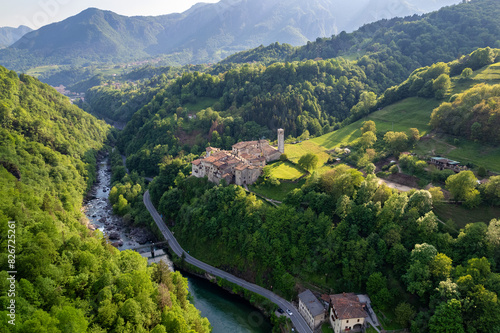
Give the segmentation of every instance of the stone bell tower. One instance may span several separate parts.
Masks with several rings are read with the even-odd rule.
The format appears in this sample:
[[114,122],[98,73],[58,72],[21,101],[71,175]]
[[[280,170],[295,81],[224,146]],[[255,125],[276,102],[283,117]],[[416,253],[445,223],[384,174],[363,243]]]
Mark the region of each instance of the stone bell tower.
[[284,129],[281,129],[281,128],[277,130],[278,132],[278,151],[283,154],[284,154]]

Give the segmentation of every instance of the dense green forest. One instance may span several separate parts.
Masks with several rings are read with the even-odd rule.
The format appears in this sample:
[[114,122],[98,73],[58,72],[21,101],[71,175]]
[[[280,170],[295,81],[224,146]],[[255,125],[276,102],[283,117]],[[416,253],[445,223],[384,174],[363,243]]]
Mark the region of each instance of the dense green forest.
[[[366,169],[367,176],[343,164],[311,176],[304,185],[290,192],[279,208],[269,205],[240,187],[210,184],[206,179],[189,177],[189,163],[205,144],[198,132],[198,141],[182,141],[179,130],[188,133],[194,129],[211,133],[210,144],[219,147],[229,147],[235,138],[246,139],[249,122],[243,117],[243,127],[231,133],[232,126],[218,126],[226,123],[226,113],[205,109],[190,119],[184,106],[202,98],[215,100],[214,96],[200,94],[205,81],[206,91],[214,92],[223,79],[246,68],[262,68],[264,75],[270,68],[284,70],[295,65],[297,74],[299,67],[330,62],[309,60],[304,62],[264,65],[247,65],[228,71],[219,81],[208,74],[187,74],[176,81],[133,117],[129,125],[140,129],[126,128],[119,144],[126,150],[132,167],[142,172],[160,172],[150,185],[152,200],[172,226],[181,244],[198,258],[274,290],[289,299],[295,297],[297,282],[318,284],[322,288],[336,292],[349,291],[368,292],[376,309],[394,311],[400,326],[411,328],[412,332],[446,332],[452,324],[454,332],[487,332],[500,325],[500,308],[498,303],[500,251],[498,219],[470,223],[458,231],[449,221],[441,221],[433,211],[444,200],[440,188],[400,193],[379,183],[365,159],[385,157],[411,149],[419,137],[418,131],[377,133],[375,128],[365,128],[361,139],[351,147],[354,151],[345,161]],[[498,61],[498,49],[484,48],[449,63],[438,63],[415,70],[405,81],[387,90],[377,99],[373,92],[362,91],[358,102],[350,108],[348,121],[357,119],[374,109],[414,96],[442,100],[449,95],[452,83],[450,76],[459,83],[466,83],[472,71]],[[479,85],[445,100],[433,113],[431,124],[441,131],[453,131],[476,140],[485,140],[468,136],[469,131],[459,131],[476,123],[488,130],[484,136],[497,137],[496,112],[497,86]],[[480,205],[498,205],[500,177],[493,175],[488,183],[478,186],[476,177],[470,170],[458,173],[426,169],[427,163],[412,155],[402,155],[400,165],[405,172],[443,184],[452,199],[470,208]],[[167,92],[174,87],[185,101],[172,107],[167,104],[173,98]],[[252,133],[257,137],[268,129],[270,124],[259,127],[262,132]],[[233,110],[245,110],[233,102]],[[397,167],[392,167],[389,172],[397,174]],[[144,166],[146,160],[156,164]],[[167,144],[153,146],[151,142]]]
[[500,14],[500,10],[496,0],[472,0],[472,1],[454,6],[449,6],[428,14],[379,21],[365,25],[351,33],[342,32],[330,38],[319,38],[303,46],[294,48],[289,45],[275,43],[268,46],[241,52],[227,58],[222,62],[227,63],[264,62],[291,61],[322,58],[326,59],[338,57],[357,58],[357,63],[365,72],[367,77],[378,82],[387,88],[403,81],[414,69],[440,62],[448,62],[481,47],[499,47],[500,24],[497,18]]
[[[152,100],[135,114],[127,125],[120,137],[120,148],[129,156],[131,168],[151,174],[157,174],[160,158],[166,154],[175,156],[181,152],[188,153],[200,153],[209,142],[217,146],[228,147],[240,140],[247,140],[264,137],[276,138],[275,129],[282,127],[287,128],[287,135],[295,137],[307,131],[312,135],[319,135],[339,126],[341,121],[349,117],[351,109],[356,105],[364,111],[375,105],[376,94],[369,92],[369,83],[360,68],[347,61],[332,59],[333,60],[297,62],[284,64],[278,63],[266,67],[262,65],[245,65],[216,76],[205,73],[187,73],[159,91]],[[197,103],[207,107],[201,110]]]
[[[37,79],[0,68],[0,243],[7,249],[9,228],[16,230],[16,332],[211,332],[209,323],[189,301],[187,282],[179,273],[169,273],[163,264],[147,266],[147,261],[135,252],[115,250],[100,232],[91,232],[81,211],[81,201],[95,180],[97,151],[109,151],[113,175],[109,197],[114,212],[132,224],[155,228],[141,198],[148,187],[152,201],[175,232],[177,239],[193,256],[292,299],[296,297],[297,287],[311,284],[328,293],[349,291],[368,293],[376,310],[394,314],[399,328],[409,327],[412,332],[500,332],[500,217],[456,227],[452,221],[443,221],[435,214],[445,199],[461,205],[463,209],[500,205],[500,176],[490,175],[483,166],[481,174],[490,181],[479,185],[475,174],[469,170],[458,173],[429,166],[424,157],[408,154],[420,139],[419,129],[376,131],[375,122],[364,122],[360,139],[349,144],[350,152],[327,151],[326,164],[315,173],[318,157],[311,153],[290,164],[306,177],[274,205],[236,185],[212,184],[205,178],[190,177],[191,162],[211,146],[227,149],[240,140],[276,139],[276,128],[284,128],[289,141],[326,134],[409,97],[432,99],[435,109],[429,119],[433,132],[453,136],[453,140],[468,140],[498,145],[500,85],[471,85],[474,71],[499,61],[500,7],[495,0],[475,0],[428,14],[375,22],[350,33],[342,33],[297,47],[277,43],[236,54],[220,64],[177,67],[144,67],[113,78],[93,68],[67,68],[66,74],[47,72],[46,77],[57,82],[63,74],[73,89],[87,92],[79,107],[101,118],[128,123],[120,133],[70,103],[68,99]],[[377,176],[401,173],[446,187],[398,192],[376,179],[374,162],[395,158]],[[0,272],[0,303],[7,307],[8,273]],[[277,179],[265,174],[256,185],[271,188],[280,183]],[[1,316],[0,331],[9,331],[8,316]],[[5,268],[11,257],[3,251],[1,257]],[[156,176],[148,186],[144,176]],[[28,53],[19,64],[32,61]],[[128,174],[120,155],[125,154]],[[337,164],[337,156],[349,164]],[[462,85],[465,91],[452,95]],[[117,144],[113,150],[106,144]]]
[[[0,67],[0,123],[0,195],[1,261],[4,268],[13,263],[10,270],[17,271],[13,284],[5,268],[1,273],[1,307],[0,332],[156,332],[210,332],[208,319],[203,319],[188,299],[187,280],[178,273],[170,273],[164,264],[147,266],[147,260],[134,251],[121,252],[111,246],[102,233],[90,231],[81,209],[83,197],[94,181],[97,151],[103,149],[109,133],[109,126],[82,111],[53,89],[35,79]],[[15,300],[15,326],[7,322],[14,319],[8,316],[11,299]]]
[[218,186],[198,178],[183,176],[183,164],[178,162],[163,166],[161,174],[151,184],[151,195],[159,210],[171,224],[179,241],[196,257],[270,288],[288,298],[294,298],[297,281],[315,282],[334,292],[352,291],[369,293],[376,309],[409,308],[409,314],[401,325],[411,327],[413,332],[447,332],[451,323],[455,326],[454,332],[491,332],[492,327],[500,327],[500,305],[497,297],[500,292],[500,245],[499,241],[500,225],[498,220],[474,223],[457,232],[443,224],[431,210],[440,202],[428,191],[422,190],[399,193],[379,183],[372,173],[364,177],[362,173],[345,165],[340,165],[320,176],[312,177],[302,187],[292,191],[278,208],[269,205],[237,186]]
[[472,140],[478,140],[482,142],[496,144],[500,144],[500,85],[478,85],[464,92],[453,97],[453,101],[441,104],[438,108],[434,110],[431,119],[431,125],[439,131],[457,136],[462,136]]

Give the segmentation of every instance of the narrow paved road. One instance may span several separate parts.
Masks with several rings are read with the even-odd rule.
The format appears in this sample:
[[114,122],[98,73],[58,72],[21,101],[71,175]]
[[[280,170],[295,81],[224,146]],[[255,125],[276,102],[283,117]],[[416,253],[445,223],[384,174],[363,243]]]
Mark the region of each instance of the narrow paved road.
[[279,307],[283,309],[290,309],[294,313],[290,317],[298,333],[311,333],[313,332],[295,307],[289,302],[268,290],[239,278],[196,259],[185,252],[174,237],[163,221],[161,217],[153,205],[150,199],[149,191],[146,191],[143,197],[144,204],[148,210],[173,251],[180,257],[184,252],[185,256],[185,261],[199,268],[204,270],[210,274],[223,278],[246,289],[256,293],[269,299]]

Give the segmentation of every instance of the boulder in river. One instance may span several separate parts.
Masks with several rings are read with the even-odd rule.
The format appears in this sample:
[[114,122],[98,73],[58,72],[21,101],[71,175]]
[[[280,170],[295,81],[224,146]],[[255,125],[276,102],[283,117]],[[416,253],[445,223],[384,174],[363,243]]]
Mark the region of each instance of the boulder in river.
[[120,239],[121,240],[111,243],[111,245],[117,248],[123,246],[123,241]]
[[152,234],[148,229],[144,228],[135,228],[131,233],[131,237],[137,241],[138,243],[142,245],[148,242],[148,241],[152,241],[154,237],[153,236]]
[[110,240],[116,240],[120,239],[120,234],[117,232],[116,231],[109,233],[109,236],[108,236]]

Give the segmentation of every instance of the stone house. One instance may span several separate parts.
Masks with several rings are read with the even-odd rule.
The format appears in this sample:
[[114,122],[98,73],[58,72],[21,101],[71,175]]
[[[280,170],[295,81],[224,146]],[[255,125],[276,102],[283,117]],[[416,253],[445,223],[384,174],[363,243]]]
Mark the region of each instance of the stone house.
[[[228,184],[233,183],[240,185],[253,184],[261,174],[263,169],[267,162],[278,160],[282,153],[277,149],[271,146],[267,140],[259,140],[254,141],[240,142],[232,146],[232,151],[227,151],[212,147],[207,147],[205,157],[192,161],[192,175],[199,178],[207,176],[210,182],[219,183],[223,178]],[[278,137],[279,145],[285,146],[279,139],[283,140],[283,129]]]
[[312,330],[314,330],[321,325],[321,324],[325,319],[325,307],[321,303],[314,295],[310,290],[307,290],[298,295],[299,301],[299,305],[298,309]]
[[330,295],[330,308],[329,317],[330,323],[335,333],[352,332],[361,332],[365,326],[365,320],[368,315],[366,308],[366,304],[360,302],[358,296],[353,293],[344,293],[340,294]]

